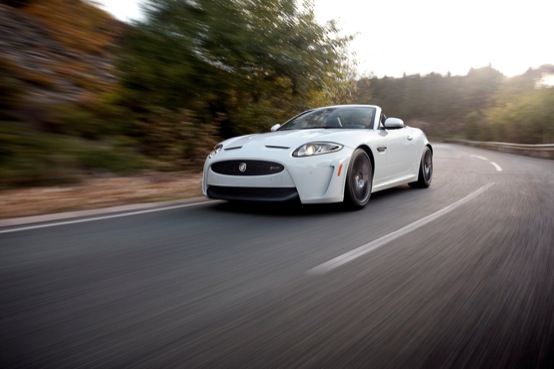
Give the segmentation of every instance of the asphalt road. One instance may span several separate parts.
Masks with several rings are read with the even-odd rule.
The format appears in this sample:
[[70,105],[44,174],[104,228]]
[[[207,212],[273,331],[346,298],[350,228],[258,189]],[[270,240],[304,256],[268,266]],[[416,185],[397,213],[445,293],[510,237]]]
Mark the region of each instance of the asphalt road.
[[404,186],[373,195],[366,209],[350,213],[337,206],[233,206],[219,201],[150,212],[84,221],[0,229],[0,368],[475,368],[554,368],[554,162],[446,144],[435,144],[435,176],[431,188],[417,191]]

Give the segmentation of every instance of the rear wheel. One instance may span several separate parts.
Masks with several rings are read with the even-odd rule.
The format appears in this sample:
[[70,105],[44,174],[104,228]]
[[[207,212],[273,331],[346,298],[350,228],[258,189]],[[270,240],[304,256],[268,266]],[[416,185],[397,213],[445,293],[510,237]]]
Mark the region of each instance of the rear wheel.
[[418,178],[417,182],[408,183],[413,188],[426,188],[430,186],[432,178],[433,172],[433,165],[432,152],[428,146],[426,146],[422,155],[419,171]]
[[368,202],[371,194],[372,186],[372,166],[368,155],[363,149],[357,149],[353,154],[348,168],[346,181],[345,194],[345,204],[352,209],[362,209]]

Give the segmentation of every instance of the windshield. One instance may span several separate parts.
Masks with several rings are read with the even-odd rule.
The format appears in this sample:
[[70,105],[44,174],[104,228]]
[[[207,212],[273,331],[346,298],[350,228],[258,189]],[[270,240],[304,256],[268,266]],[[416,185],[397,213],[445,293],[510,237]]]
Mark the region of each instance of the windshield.
[[287,122],[278,130],[314,129],[317,128],[324,128],[363,129],[372,128],[375,114],[375,108],[371,107],[350,106],[348,107],[332,107],[313,110],[300,115]]

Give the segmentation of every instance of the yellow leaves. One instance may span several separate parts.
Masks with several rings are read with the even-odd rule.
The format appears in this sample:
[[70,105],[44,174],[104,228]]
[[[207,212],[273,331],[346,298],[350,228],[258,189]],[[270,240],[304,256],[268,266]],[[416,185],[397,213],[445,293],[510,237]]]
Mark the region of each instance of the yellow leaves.
[[94,6],[83,1],[61,0],[34,0],[22,10],[31,15],[44,24],[44,29],[51,37],[72,50],[95,54],[102,55],[116,44],[117,37],[124,31],[124,26],[114,19],[106,12]]

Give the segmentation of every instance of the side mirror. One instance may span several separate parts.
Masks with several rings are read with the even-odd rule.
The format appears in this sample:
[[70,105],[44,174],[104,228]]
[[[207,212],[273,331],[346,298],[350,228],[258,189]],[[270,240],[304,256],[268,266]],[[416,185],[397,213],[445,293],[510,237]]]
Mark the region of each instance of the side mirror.
[[276,124],[271,127],[271,132],[274,132],[278,130],[281,126],[280,124]]
[[387,118],[384,123],[384,128],[387,129],[396,129],[405,127],[404,121],[402,119],[396,118],[394,118],[390,117],[392,118]]

